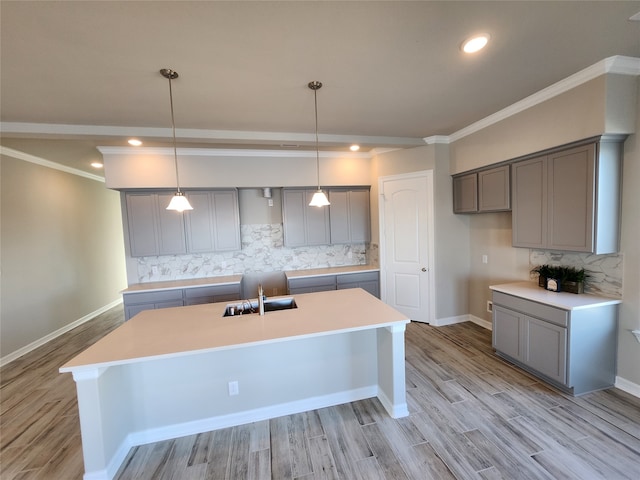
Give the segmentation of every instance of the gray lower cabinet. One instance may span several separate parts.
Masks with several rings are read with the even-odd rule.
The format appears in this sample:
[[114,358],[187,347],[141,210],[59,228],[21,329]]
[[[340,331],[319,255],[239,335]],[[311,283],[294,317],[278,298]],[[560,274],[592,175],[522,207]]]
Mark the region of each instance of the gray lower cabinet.
[[323,275],[318,276],[299,278],[292,278],[288,279],[288,290],[290,295],[336,290],[337,284],[335,275]]
[[139,312],[146,310],[182,306],[184,305],[183,298],[183,289],[176,289],[174,290],[165,290],[154,292],[129,293],[123,294],[123,299],[125,314],[125,320],[128,320]]
[[229,285],[225,285],[198,287],[184,289],[184,305],[194,305],[210,303],[224,302],[240,300],[241,294],[239,284],[231,284]]
[[356,273],[337,275],[337,289],[361,288],[378,298],[380,297],[379,276],[379,272],[364,272],[360,273]]
[[301,278],[288,278],[288,291],[290,295],[352,288],[362,288],[376,297],[380,298],[379,276],[379,272],[376,271],[372,272],[348,273],[333,275],[320,275]]
[[145,310],[220,302],[232,301],[236,301],[241,299],[240,283],[234,284],[215,285],[199,287],[173,289],[149,292],[129,293],[123,293],[123,300],[126,321],[138,313]]
[[129,245],[129,250],[132,257],[182,254],[237,250],[241,249],[238,199],[237,190],[223,190],[191,191],[185,193],[195,210],[180,213],[165,210],[174,192],[126,192],[125,199]]
[[618,252],[622,143],[618,137],[610,140],[603,139],[516,162],[512,164],[513,186],[513,217],[512,222],[513,246],[520,247],[582,252],[601,254]]
[[581,309],[565,310],[499,292],[493,292],[493,321],[492,344],[497,354],[520,366],[562,390],[575,395],[611,387],[615,384],[617,328],[617,305],[608,305]]

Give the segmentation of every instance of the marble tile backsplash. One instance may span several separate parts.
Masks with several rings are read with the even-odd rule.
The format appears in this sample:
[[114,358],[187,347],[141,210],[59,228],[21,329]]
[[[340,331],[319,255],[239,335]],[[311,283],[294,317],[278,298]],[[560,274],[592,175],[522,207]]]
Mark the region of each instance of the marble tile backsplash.
[[[283,246],[283,224],[253,224],[251,225],[241,225],[241,234],[242,250],[238,251],[217,253],[141,257],[137,258],[138,283],[240,274],[270,272],[351,265],[359,265],[369,263],[367,244],[330,245],[292,248]],[[377,256],[377,247],[372,254]]]
[[623,260],[623,254],[597,255],[584,253],[562,252],[535,250],[530,250],[529,258],[530,268],[546,264],[556,266],[568,266],[580,269],[584,268],[589,276],[585,283],[585,292],[609,297],[622,298]]

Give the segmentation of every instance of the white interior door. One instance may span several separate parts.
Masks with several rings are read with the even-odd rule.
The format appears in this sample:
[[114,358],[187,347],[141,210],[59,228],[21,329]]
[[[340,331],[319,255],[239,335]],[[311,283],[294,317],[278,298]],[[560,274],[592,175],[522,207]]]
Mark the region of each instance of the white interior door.
[[433,179],[431,170],[412,174],[384,177],[379,179],[380,195],[380,225],[381,295],[384,302],[408,316],[411,320],[432,323],[435,316],[435,308],[433,301]]

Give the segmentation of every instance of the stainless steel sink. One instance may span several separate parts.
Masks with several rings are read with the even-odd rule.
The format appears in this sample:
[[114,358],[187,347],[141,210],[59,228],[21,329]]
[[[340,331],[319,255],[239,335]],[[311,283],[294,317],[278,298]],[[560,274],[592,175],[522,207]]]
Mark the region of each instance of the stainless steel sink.
[[[233,303],[226,306],[223,317],[231,316],[235,316],[259,313],[259,306],[257,298],[256,300]],[[275,311],[293,309],[298,307],[293,297],[286,297],[288,298],[267,299],[264,303],[264,309],[265,313]]]

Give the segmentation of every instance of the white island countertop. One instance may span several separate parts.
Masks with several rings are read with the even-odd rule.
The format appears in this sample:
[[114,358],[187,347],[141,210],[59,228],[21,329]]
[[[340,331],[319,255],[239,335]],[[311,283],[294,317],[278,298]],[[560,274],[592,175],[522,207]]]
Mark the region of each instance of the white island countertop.
[[610,305],[621,304],[621,299],[612,298],[587,294],[576,294],[565,292],[553,292],[540,287],[537,283],[526,281],[489,286],[491,290],[522,298],[569,311]]
[[257,314],[223,317],[223,313],[227,305],[240,302],[217,303],[150,310],[141,312],[61,367],[60,372],[69,372],[85,367],[89,368],[104,367],[160,358],[174,357],[210,351],[276,342],[286,340],[382,327],[410,323],[408,318],[361,289],[357,288],[307,294],[299,294],[294,297],[298,308],[269,312],[262,316]]
[[132,284],[127,288],[121,291],[122,294],[149,292],[180,289],[233,284],[239,284],[242,280],[242,275],[230,275],[224,276],[209,277],[190,279],[163,281]]

